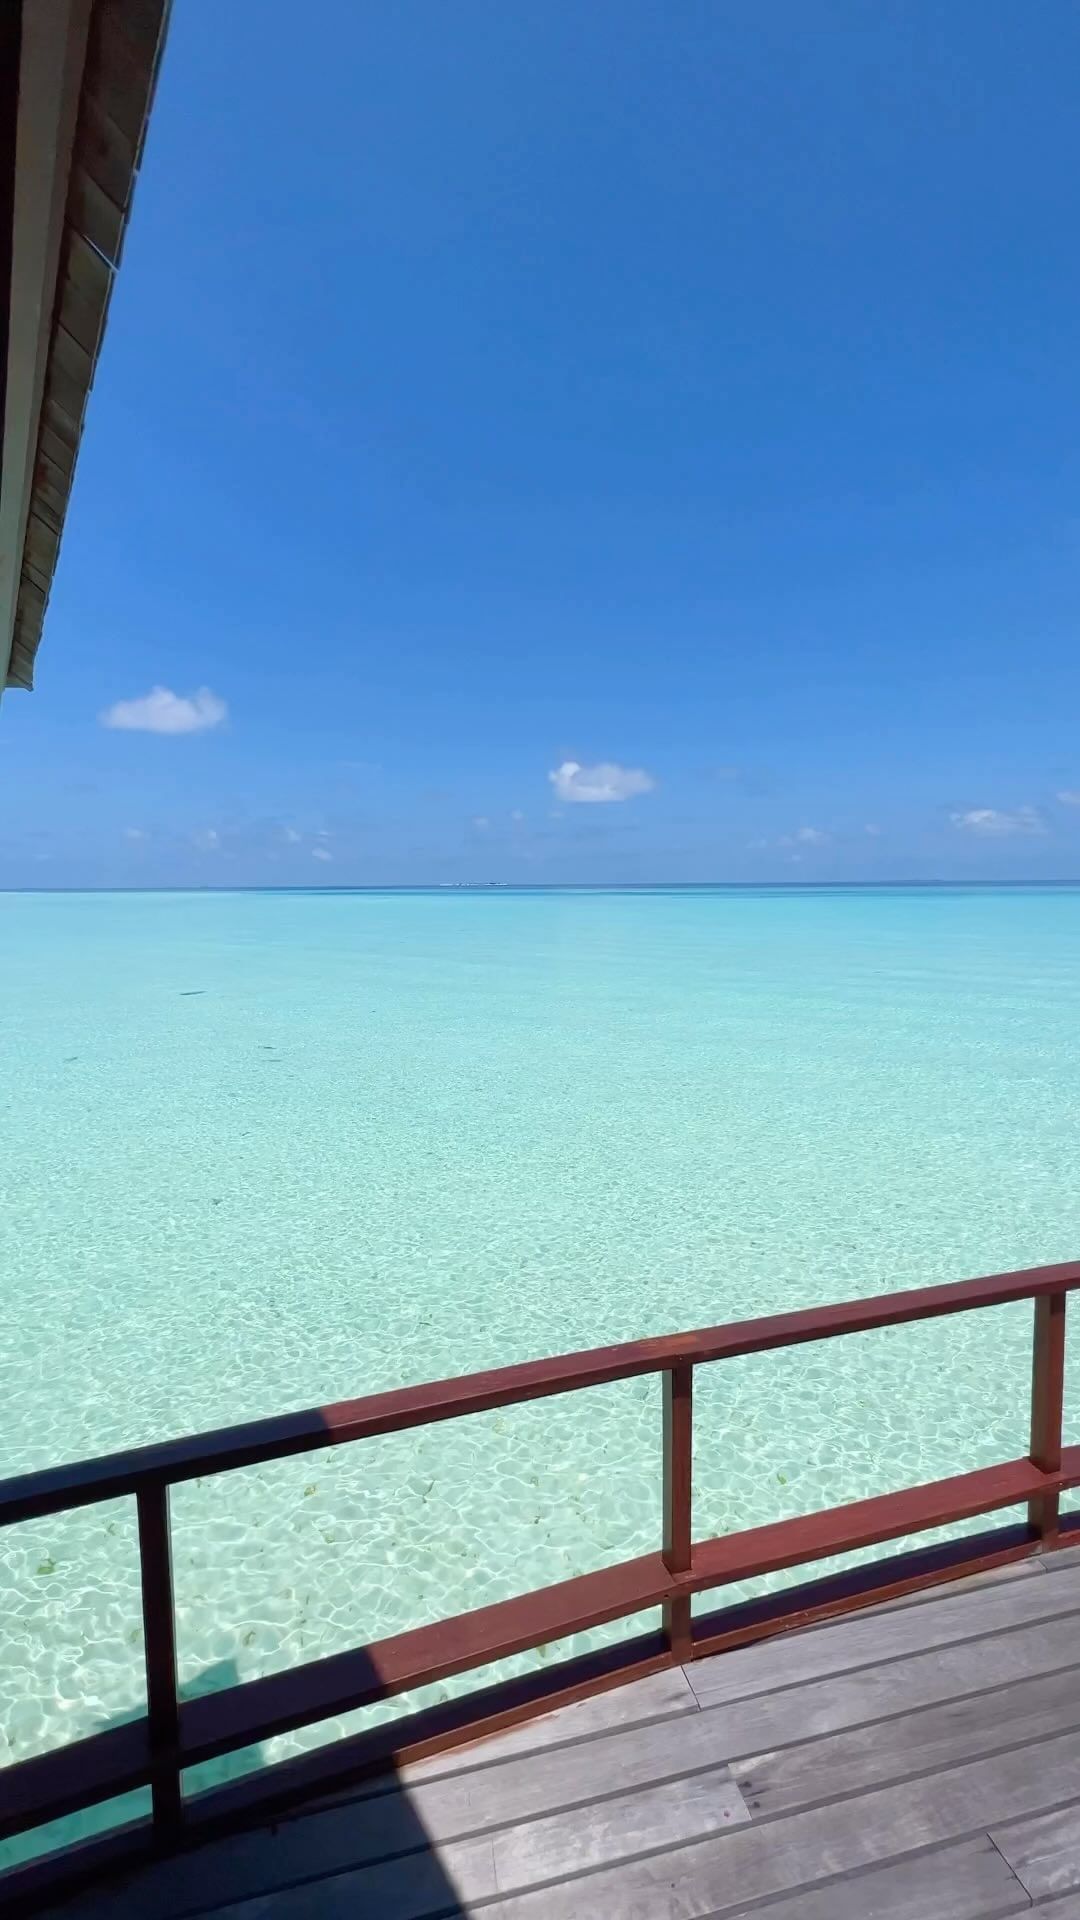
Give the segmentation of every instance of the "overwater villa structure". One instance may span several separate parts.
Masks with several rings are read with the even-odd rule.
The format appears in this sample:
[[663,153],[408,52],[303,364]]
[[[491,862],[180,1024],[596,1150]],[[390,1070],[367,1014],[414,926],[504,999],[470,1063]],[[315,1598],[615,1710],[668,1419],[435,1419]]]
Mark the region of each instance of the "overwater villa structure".
[[[1080,1483],[1080,1448],[1062,1442],[1066,1304],[1080,1283],[1080,1262],[892,1294],[522,1364],[156,1444],[0,1482],[0,1529],[119,1499],[138,1517],[145,1711],[0,1769],[0,1839],[20,1843],[0,1885],[4,1914],[55,1911],[90,1920],[211,1914],[234,1920],[363,1915],[388,1920],[482,1913],[494,1920],[691,1920],[756,1913],[787,1920],[972,1920],[1035,1910],[1054,1920],[1080,1920],[1080,1524],[1062,1498]],[[178,1682],[169,1505],[172,1487],[266,1462],[634,1378],[658,1380],[655,1545],[644,1555],[212,1693],[186,1694]],[[5,320],[0,558],[0,684],[29,688],[162,48],[163,0],[8,0],[0,10],[0,279]],[[1023,1456],[985,1465],[957,1459],[948,1478],[711,1539],[694,1531],[694,1375],[751,1355],[1027,1302],[1033,1318],[1033,1368],[1015,1383],[1031,1436]],[[485,1667],[479,1687],[232,1777],[193,1773],[274,1738]],[[89,1834],[72,1823],[137,1791],[144,1800]],[[637,1626],[559,1658],[560,1643],[635,1617]],[[784,1573],[789,1583],[752,1599],[727,1599],[735,1584]],[[513,1655],[516,1677],[500,1680],[497,1663]]]
[[165,0],[4,0],[0,8],[0,415],[2,430],[0,485],[0,686],[30,689],[83,426],[142,149],[165,27]]

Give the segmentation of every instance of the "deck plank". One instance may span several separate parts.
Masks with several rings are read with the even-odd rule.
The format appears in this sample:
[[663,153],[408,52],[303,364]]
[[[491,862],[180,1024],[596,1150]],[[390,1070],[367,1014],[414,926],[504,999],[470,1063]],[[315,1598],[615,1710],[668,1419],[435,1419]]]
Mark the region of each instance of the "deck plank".
[[[717,1723],[711,1743],[704,1732],[704,1715],[696,1714],[688,1723],[682,1719],[631,1729],[607,1739],[525,1756],[470,1775],[434,1780],[405,1791],[362,1800],[286,1821],[269,1834],[263,1831],[223,1840],[181,1860],[155,1863],[142,1870],[124,1892],[102,1897],[85,1911],[87,1920],[121,1920],[137,1887],[142,1902],[162,1920],[190,1912],[210,1874],[220,1903],[245,1899],[315,1877],[373,1865],[387,1858],[501,1829],[515,1829],[592,1803],[663,1786],[670,1790],[666,1806],[679,1800],[673,1784],[692,1774],[714,1777],[719,1764],[715,1741],[724,1731]],[[733,1808],[740,1803],[735,1791],[728,1796]]]
[[211,1876],[220,1902],[244,1899],[317,1876],[374,1864],[390,1856],[525,1822],[606,1796],[635,1791],[717,1765],[716,1739],[723,1731],[717,1723],[712,1743],[703,1736],[701,1713],[695,1708],[692,1715],[630,1726],[607,1737],[527,1754],[465,1774],[422,1780],[414,1786],[339,1802],[301,1815],[299,1810],[273,1828],[222,1839],[182,1858],[152,1863],[84,1907],[85,1920],[117,1920],[129,1913],[134,1892],[162,1920],[190,1912]]
[[718,1768],[636,1792],[593,1802],[584,1808],[523,1823],[494,1836],[495,1879],[501,1892],[581,1875],[619,1860],[723,1832],[749,1823],[750,1813],[727,1768]]
[[[485,1838],[456,1844],[451,1858],[435,1849],[365,1870],[307,1882],[303,1885],[261,1895],[241,1903],[198,1910],[213,1914],[216,1920],[433,1920],[485,1912],[496,1893],[492,1841]],[[147,1920],[146,1909],[129,1908],[129,1920]]]
[[[1000,1920],[1017,1913],[1030,1912],[1028,1896],[986,1835],[975,1839],[819,1886],[769,1903],[766,1908],[742,1909],[731,1920],[750,1920],[751,1911],[760,1920]],[[487,1912],[498,1920],[511,1920],[511,1913],[501,1902]]]
[[556,1709],[497,1734],[489,1735],[352,1785],[344,1785],[305,1800],[278,1815],[281,1821],[308,1817],[313,1813],[434,1780],[476,1771],[530,1754],[582,1743],[615,1732],[699,1712],[699,1703],[682,1668],[673,1668],[611,1689],[594,1697]]
[[877,1785],[937,1772],[980,1756],[1034,1743],[1080,1727],[1080,1668],[1066,1673],[1055,1672],[990,1692],[973,1694],[832,1736],[757,1756],[736,1766],[735,1778],[754,1816],[768,1817],[868,1790]]
[[482,1842],[470,1840],[356,1872],[349,1872],[218,1909],[219,1920],[300,1920],[317,1914],[321,1920],[355,1920],[358,1914],[378,1915],[380,1920],[431,1920],[446,1913],[448,1886],[466,1912],[480,1911],[496,1890],[502,1893],[556,1879],[575,1885],[579,1874],[660,1848],[675,1838],[677,1844],[702,1839],[749,1822],[749,1814],[727,1768],[632,1794],[621,1795],[563,1814],[509,1828]]
[[[748,1816],[729,1772],[704,1737],[703,1715],[691,1720],[633,1729],[604,1741],[522,1758],[476,1775],[430,1782],[420,1788],[288,1820],[269,1833],[261,1830],[224,1840],[180,1859],[154,1863],[84,1906],[81,1920],[123,1920],[137,1903],[163,1920],[198,1910],[210,1882],[218,1905],[246,1900],[326,1875],[375,1866],[389,1858],[462,1841],[482,1833],[510,1833],[517,1848],[545,1846],[578,1847],[578,1834],[590,1835],[593,1849],[609,1843],[616,1828],[628,1835],[636,1823],[651,1822],[655,1845],[712,1832]],[[629,1846],[625,1836],[611,1858]],[[514,1874],[502,1884],[519,1884]],[[556,1836],[549,1844],[545,1826]],[[656,1793],[655,1809],[646,1796]]]
[[1066,1669],[1080,1651],[1076,1622],[1070,1620],[1042,1622],[985,1640],[965,1642],[875,1667],[865,1667],[727,1706],[702,1708],[702,1719],[711,1727],[714,1719],[725,1731],[715,1744],[715,1755],[734,1761],[749,1757],[752,1747],[760,1752],[813,1740],[854,1727],[889,1720],[894,1716]]
[[549,1748],[570,1745],[626,1729],[697,1712],[699,1703],[683,1670],[676,1667],[581,1702],[571,1704],[512,1729],[402,1768],[402,1778],[411,1784],[481,1768]]
[[1080,1806],[1074,1806],[1011,1826],[991,1828],[991,1838],[1034,1900],[1042,1900],[1080,1888]]
[[[513,1905],[502,1902],[485,1910],[490,1920],[576,1920],[587,1910],[590,1920],[706,1920],[735,1914],[751,1904],[965,1838],[1029,1812],[1034,1813],[1080,1796],[1080,1734],[1074,1732],[1044,1745],[978,1761],[945,1774],[882,1789],[784,1818],[747,1826],[699,1844],[644,1857],[591,1873],[584,1887],[573,1881],[522,1893]],[[284,1908],[273,1920],[295,1920]]]
[[868,1612],[852,1619],[770,1639],[695,1663],[687,1670],[691,1686],[703,1705],[745,1698],[861,1666],[878,1664],[937,1646],[1003,1631],[1011,1627],[1080,1611],[1080,1568],[1057,1575],[1053,1583],[1042,1579],[1022,1580],[964,1595],[945,1596],[922,1607]]

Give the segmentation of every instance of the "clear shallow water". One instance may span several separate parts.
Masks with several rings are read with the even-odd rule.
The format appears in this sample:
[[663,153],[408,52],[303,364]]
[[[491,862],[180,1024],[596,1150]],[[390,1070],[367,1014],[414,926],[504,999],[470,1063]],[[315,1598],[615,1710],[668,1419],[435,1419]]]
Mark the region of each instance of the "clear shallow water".
[[[502,1361],[1080,1254],[1080,891],[936,890],[0,896],[4,994],[0,1025],[0,1474]],[[173,1514],[182,1669],[189,1687],[227,1684],[656,1546],[660,1407],[652,1383],[629,1383],[178,1489]],[[1030,1315],[1025,1308],[739,1362],[698,1376],[695,1525],[708,1534],[1023,1452]],[[0,1534],[0,1763],[123,1718],[141,1703],[142,1663],[133,1515],[123,1503]],[[269,1744],[271,1760],[327,1734],[318,1729]]]

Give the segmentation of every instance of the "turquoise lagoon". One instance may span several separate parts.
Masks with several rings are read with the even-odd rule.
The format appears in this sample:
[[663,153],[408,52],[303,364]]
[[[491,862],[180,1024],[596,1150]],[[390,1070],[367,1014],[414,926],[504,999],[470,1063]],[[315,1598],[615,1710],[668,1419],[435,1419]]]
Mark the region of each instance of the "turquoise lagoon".
[[[4,991],[0,1059],[0,1472],[8,1474],[188,1431],[570,1348],[1080,1255],[1080,890],[917,889],[53,894],[0,896]],[[220,1686],[653,1548],[658,1538],[660,1411],[655,1383],[635,1382],[182,1487],[172,1504],[181,1658],[185,1687]],[[698,1376],[695,1528],[711,1534],[1023,1452],[1030,1314],[1026,1307],[743,1361]],[[131,1715],[143,1694],[133,1514],[118,1503],[0,1535],[0,1761],[10,1761]],[[271,1761],[334,1732],[325,1726],[270,1743],[257,1758]]]

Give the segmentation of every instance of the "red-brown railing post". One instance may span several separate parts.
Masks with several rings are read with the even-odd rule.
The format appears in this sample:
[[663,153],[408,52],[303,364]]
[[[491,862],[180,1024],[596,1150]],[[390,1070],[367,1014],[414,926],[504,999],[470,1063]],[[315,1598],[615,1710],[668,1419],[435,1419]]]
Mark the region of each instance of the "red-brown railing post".
[[151,1787],[154,1825],[163,1841],[175,1837],[182,1823],[182,1801],[178,1755],[179,1735],[178,1689],[168,1487],[164,1482],[140,1489],[137,1495],[149,1742],[151,1753]]
[[[1056,1474],[1061,1466],[1066,1309],[1067,1295],[1063,1291],[1037,1297],[1034,1304],[1030,1459],[1043,1471]],[[1028,1524],[1038,1533],[1044,1547],[1053,1547],[1058,1543],[1059,1496],[1056,1492],[1037,1496],[1028,1503]]]
[[[688,1572],[691,1564],[692,1523],[692,1405],[693,1365],[685,1361],[663,1371],[663,1559],[670,1573]],[[664,1626],[673,1657],[681,1664],[691,1657],[691,1603],[688,1595],[664,1602]]]

